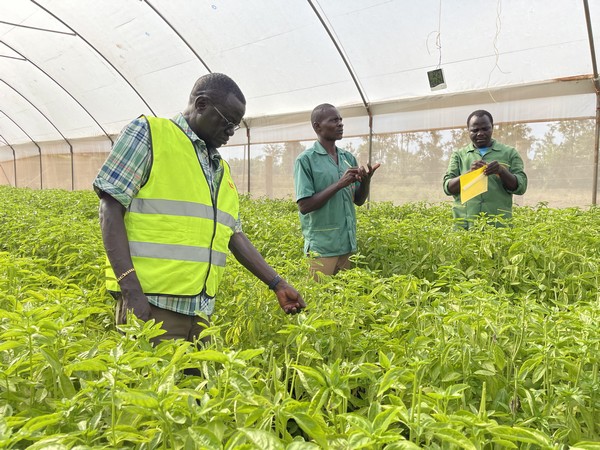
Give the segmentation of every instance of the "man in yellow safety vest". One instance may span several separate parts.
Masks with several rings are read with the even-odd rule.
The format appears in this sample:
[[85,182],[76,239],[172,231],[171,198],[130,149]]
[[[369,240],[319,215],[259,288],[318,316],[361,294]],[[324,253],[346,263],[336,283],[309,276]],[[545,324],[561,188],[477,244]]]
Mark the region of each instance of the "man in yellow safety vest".
[[238,261],[273,290],[282,309],[289,314],[297,313],[306,306],[300,294],[276,273],[243,233],[239,216],[239,198],[228,165],[217,151],[237,130],[245,112],[245,97],[235,82],[226,75],[214,73],[203,76],[195,83],[184,111],[171,119],[141,116],[128,124],[119,136],[93,184],[100,198],[100,220],[102,236],[108,259],[107,288],[117,299],[117,324],[125,323],[128,310],[144,321],[154,317],[167,333],[155,338],[155,343],[165,339],[180,338],[194,342],[207,323],[197,312],[212,316],[217,290],[223,274],[228,248]]

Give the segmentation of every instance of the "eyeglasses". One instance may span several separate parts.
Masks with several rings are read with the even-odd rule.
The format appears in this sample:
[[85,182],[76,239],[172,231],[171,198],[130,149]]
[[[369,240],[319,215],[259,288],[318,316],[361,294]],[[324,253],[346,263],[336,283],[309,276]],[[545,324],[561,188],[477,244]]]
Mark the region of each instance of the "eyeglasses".
[[240,124],[235,124],[237,123],[232,122],[223,115],[217,107],[216,107],[213,102],[212,106],[226,123],[225,128],[232,128],[234,132],[235,130],[236,132],[239,128],[240,130]]

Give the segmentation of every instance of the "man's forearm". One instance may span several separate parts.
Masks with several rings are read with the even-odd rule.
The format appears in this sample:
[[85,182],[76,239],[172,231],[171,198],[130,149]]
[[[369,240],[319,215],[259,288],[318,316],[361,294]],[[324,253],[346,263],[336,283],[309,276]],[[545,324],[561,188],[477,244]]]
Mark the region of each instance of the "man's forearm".
[[[112,197],[107,194],[103,194],[100,201],[100,224],[103,242],[109,261],[116,277],[118,277],[133,268],[133,264],[130,252],[124,221],[125,208],[117,201]],[[119,282],[122,290],[142,290],[136,274],[131,272]]]
[[361,182],[355,193],[354,203],[358,206],[362,206],[368,198],[370,190],[370,179]]
[[277,274],[275,270],[269,265],[260,253],[249,240],[245,234],[241,232],[237,232],[232,235],[229,244],[229,248],[236,259],[241,264],[254,275],[266,284],[272,281]]
[[448,192],[453,195],[455,195],[459,194],[460,190],[460,176],[450,179],[447,185]]
[[313,211],[315,211],[323,207],[339,190],[338,183],[334,183],[323,190],[309,197],[298,200],[298,205],[299,209],[302,214],[307,214]]
[[516,190],[518,186],[518,182],[517,177],[508,170],[509,169],[504,168],[500,173],[499,175],[503,185],[506,189],[510,191],[514,191]]

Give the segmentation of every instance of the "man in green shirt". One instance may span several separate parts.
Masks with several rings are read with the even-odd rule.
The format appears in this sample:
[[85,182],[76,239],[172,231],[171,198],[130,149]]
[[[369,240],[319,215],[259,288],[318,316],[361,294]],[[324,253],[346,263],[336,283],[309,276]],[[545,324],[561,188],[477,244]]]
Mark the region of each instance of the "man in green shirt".
[[310,270],[314,277],[318,279],[317,271],[327,275],[333,275],[339,271],[351,267],[349,256],[357,250],[355,205],[362,206],[368,197],[371,177],[380,164],[368,165],[368,169],[358,165],[355,157],[350,153],[336,146],[335,142],[343,138],[343,125],[341,115],[333,105],[323,103],[314,109],[311,116],[311,123],[318,137],[317,142],[298,156],[294,166],[294,175],[296,199],[300,213],[300,221],[305,240],[304,249],[305,254],[310,257]]
[[[491,114],[483,109],[472,112],[468,117],[467,124],[470,138],[473,143],[452,153],[443,182],[443,187],[445,194],[454,196],[453,215],[459,225],[467,229],[473,224],[473,218],[483,213],[490,216],[498,216],[509,220],[512,216],[512,194],[520,195],[524,194],[527,188],[527,177],[524,171],[523,160],[515,148],[501,144],[492,139],[493,127],[493,119]],[[488,190],[462,204],[460,197],[460,176],[485,166],[484,173],[488,178]],[[494,224],[500,227],[501,221],[495,220]]]

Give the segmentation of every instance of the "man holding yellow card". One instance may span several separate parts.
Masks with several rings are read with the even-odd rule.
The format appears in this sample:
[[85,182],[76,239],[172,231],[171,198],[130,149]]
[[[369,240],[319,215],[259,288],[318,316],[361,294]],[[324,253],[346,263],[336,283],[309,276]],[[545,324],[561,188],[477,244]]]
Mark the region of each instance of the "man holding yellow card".
[[[467,229],[472,225],[474,217],[482,214],[510,219],[512,215],[512,195],[523,195],[527,188],[527,177],[524,171],[523,160],[515,148],[500,143],[492,139],[493,127],[493,119],[491,114],[484,110],[476,110],[468,116],[467,123],[471,144],[452,153],[443,182],[443,187],[445,194],[454,196],[453,215],[459,225]],[[500,227],[501,222],[496,220],[491,223]]]

